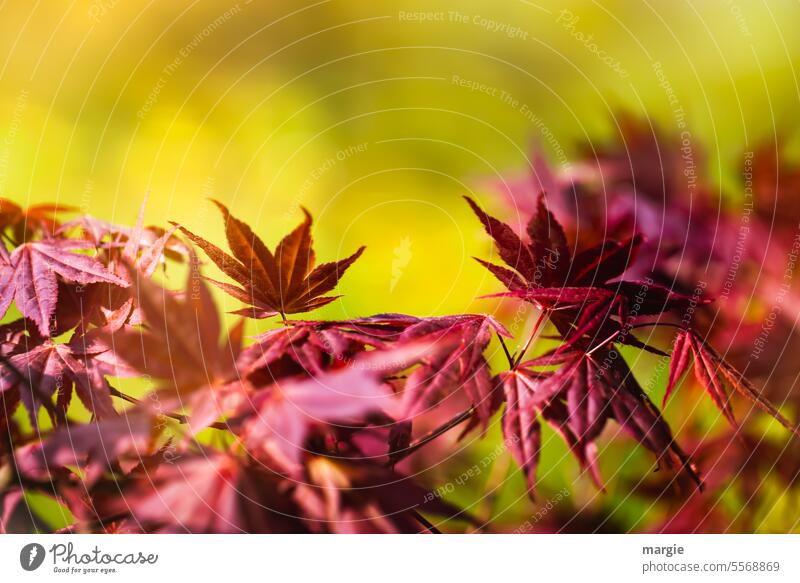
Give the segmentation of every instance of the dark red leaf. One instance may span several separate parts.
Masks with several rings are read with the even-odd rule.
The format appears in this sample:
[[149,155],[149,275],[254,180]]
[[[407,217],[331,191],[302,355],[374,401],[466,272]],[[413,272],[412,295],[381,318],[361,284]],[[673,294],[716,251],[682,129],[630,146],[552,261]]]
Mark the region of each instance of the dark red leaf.
[[4,315],[13,298],[21,313],[36,324],[41,334],[45,336],[50,335],[50,320],[55,311],[58,294],[58,275],[62,280],[82,284],[105,282],[127,288],[127,282],[109,271],[97,260],[89,256],[70,252],[71,250],[86,247],[86,243],[79,241],[47,240],[26,243],[18,247],[12,253],[7,264],[0,263],[0,317]]
[[635,235],[621,243],[611,240],[607,240],[577,255],[574,260],[570,269],[570,282],[576,285],[600,285],[622,275],[634,261],[643,240],[640,235]]
[[736,428],[736,424],[727,389],[732,389],[749,400],[760,409],[770,415],[795,435],[800,436],[800,431],[788,420],[740,373],[728,363],[707,343],[690,329],[683,329],[677,335],[675,339],[668,383],[664,403],[674,389],[678,381],[688,368],[690,355],[694,360],[694,371],[697,379],[729,422]]
[[462,390],[474,408],[478,419],[485,429],[494,412],[492,394],[493,386],[488,364],[483,355],[494,333],[510,338],[508,331],[498,322],[489,316],[475,315],[460,315],[424,319],[406,329],[401,336],[402,341],[425,339],[438,345],[424,364],[413,372],[406,382],[403,396],[404,416],[412,417],[426,410],[454,391]]
[[552,277],[547,277],[546,281],[542,281],[541,285],[563,282],[570,259],[570,251],[567,245],[567,240],[563,229],[545,204],[544,195],[540,195],[537,202],[537,210],[528,224],[527,231],[531,241],[531,250],[538,269],[549,276],[552,271]]
[[[115,413],[111,399],[109,387],[105,379],[102,368],[93,361],[94,354],[82,354],[67,344],[59,344],[46,339],[40,344],[31,343],[21,352],[8,357],[9,366],[3,366],[0,370],[0,393],[12,390],[17,391],[28,412],[32,424],[38,428],[38,413],[43,405],[51,409],[50,401],[59,391],[59,399],[62,403],[67,391],[71,392],[72,384],[83,405],[100,418],[114,417]],[[27,341],[23,340],[21,344],[26,345]]]
[[304,209],[305,221],[281,241],[274,255],[246,223],[232,216],[226,207],[218,201],[213,201],[225,218],[227,240],[233,256],[229,255],[211,243],[182,227],[181,231],[203,250],[222,271],[236,282],[237,286],[215,282],[221,289],[241,301],[251,304],[252,308],[240,313],[247,316],[259,318],[278,313],[287,314],[310,311],[333,301],[337,297],[323,297],[334,289],[344,272],[363,253],[363,246],[348,258],[336,262],[323,264],[314,269],[314,256],[310,231],[312,218]]
[[486,231],[494,240],[499,254],[505,263],[520,273],[529,283],[535,279],[535,267],[534,260],[529,249],[515,232],[507,225],[484,212],[471,198],[465,197],[470,206],[482,223]]

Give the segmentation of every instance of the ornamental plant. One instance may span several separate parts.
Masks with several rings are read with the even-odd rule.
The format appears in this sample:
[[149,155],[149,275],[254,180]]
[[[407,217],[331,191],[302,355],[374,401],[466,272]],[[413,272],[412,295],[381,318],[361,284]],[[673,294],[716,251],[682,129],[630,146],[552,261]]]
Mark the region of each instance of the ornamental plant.
[[[317,263],[312,236],[312,216],[303,208],[303,222],[271,250],[249,226],[216,200],[225,228],[228,249],[221,249],[186,226],[144,227],[142,214],[131,228],[86,216],[63,222],[64,207],[41,205],[23,209],[6,199],[0,208],[0,313],[14,306],[19,317],[0,326],[0,527],[4,531],[46,529],[27,505],[32,496],[53,500],[67,518],[69,532],[189,532],[193,533],[286,532],[436,532],[443,521],[455,521],[472,530],[491,531],[470,510],[432,493],[438,485],[420,481],[407,464],[454,431],[482,438],[496,419],[501,423],[504,443],[524,477],[531,498],[535,498],[544,424],[559,433],[591,484],[604,492],[598,441],[606,427],[616,425],[650,455],[650,463],[669,484],[690,484],[672,494],[702,508],[705,462],[713,466],[713,488],[720,486],[718,462],[724,450],[690,440],[686,450],[626,362],[633,350],[651,353],[669,363],[665,402],[690,373],[727,420],[740,444],[747,443],[734,411],[736,401],[748,402],[797,436],[800,432],[739,369],[712,347],[702,315],[713,300],[696,281],[665,285],[637,263],[648,241],[635,229],[623,236],[565,228],[548,203],[563,193],[557,184],[555,192],[532,194],[524,234],[486,212],[474,199],[465,199],[495,246],[500,261],[477,260],[499,280],[496,297],[533,306],[530,334],[516,339],[494,316],[477,314],[425,317],[391,313],[334,321],[295,318],[334,301],[338,281],[365,250],[362,246],[346,258]],[[225,331],[211,285],[242,303],[237,322]],[[445,421],[436,417],[441,402],[454,394],[468,406]],[[267,319],[273,326],[255,338],[244,338],[245,319]],[[180,269],[189,274],[178,290],[164,287],[158,274]],[[493,368],[486,355],[491,342],[501,345],[506,362]],[[118,379],[128,377],[148,385],[136,395],[120,390]],[[223,274],[211,279],[207,259]],[[426,431],[432,417],[440,424]]]

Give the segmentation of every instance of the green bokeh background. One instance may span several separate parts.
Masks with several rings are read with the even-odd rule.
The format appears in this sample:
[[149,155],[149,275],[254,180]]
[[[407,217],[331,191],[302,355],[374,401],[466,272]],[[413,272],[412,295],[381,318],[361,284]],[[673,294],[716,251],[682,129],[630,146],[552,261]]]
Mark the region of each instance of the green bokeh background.
[[[145,193],[150,193],[146,222],[163,226],[172,219],[221,243],[221,223],[205,197],[219,198],[272,244],[300,219],[299,204],[313,211],[319,258],[330,261],[366,244],[369,250],[340,283],[341,300],[318,312],[320,317],[349,317],[391,311],[428,315],[497,310],[497,302],[475,298],[498,289],[494,281],[470,256],[489,256],[492,247],[460,197],[471,193],[495,211],[502,208],[489,182],[525,174],[530,143],[538,141],[557,163],[561,152],[570,161],[580,142],[599,143],[619,136],[614,115],[623,110],[650,116],[667,131],[675,131],[674,107],[682,106],[695,143],[704,145],[713,182],[733,184],[741,152],[780,132],[791,137],[800,94],[795,65],[800,54],[800,6],[796,2],[716,1],[701,2],[389,1],[140,2],[136,1],[14,2],[0,6],[0,195],[24,204],[55,200],[112,221],[132,223]],[[625,440],[603,453],[602,466],[610,478],[609,494],[598,496],[557,441],[549,439],[542,463],[546,493],[569,487],[571,504],[610,509],[618,528],[640,530],[657,520],[659,511],[615,486],[621,476],[637,476],[651,467],[651,458]],[[512,524],[527,520],[537,508],[524,499],[522,481],[503,453],[486,472],[449,496],[480,513]],[[422,477],[431,488],[448,481],[494,450],[497,431]],[[783,503],[797,509],[798,492],[780,492],[765,511],[764,530],[787,530],[795,521],[782,522]],[[692,401],[703,425],[718,422],[710,406]],[[627,73],[620,76],[586,45],[592,42]],[[481,498],[491,480],[502,485],[492,500]],[[418,22],[406,14],[438,14],[439,20]],[[515,35],[490,29],[490,22],[517,28]],[[458,80],[484,85],[492,95],[464,87]],[[225,310],[240,307],[233,299],[218,297]],[[655,400],[664,382],[659,377],[653,382]],[[636,370],[648,370],[645,358]]]

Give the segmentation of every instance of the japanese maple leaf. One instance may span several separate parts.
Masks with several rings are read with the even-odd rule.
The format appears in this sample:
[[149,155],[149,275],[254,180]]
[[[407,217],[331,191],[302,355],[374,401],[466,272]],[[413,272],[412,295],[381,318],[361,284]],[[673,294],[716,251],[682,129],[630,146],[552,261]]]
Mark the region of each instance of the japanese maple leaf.
[[528,242],[524,241],[510,226],[487,214],[472,199],[465,197],[487,232],[494,240],[500,257],[511,269],[476,259],[487,268],[510,290],[514,291],[540,287],[600,287],[623,274],[635,258],[642,241],[640,236],[633,236],[621,242],[608,239],[592,247],[573,255],[568,245],[564,229],[548,209],[543,195],[538,198],[537,211],[531,218],[527,226]]
[[180,295],[159,285],[135,270],[131,270],[133,285],[131,296],[142,316],[144,327],[127,326],[117,329],[105,330],[90,336],[101,345],[111,348],[117,357],[133,370],[160,380],[181,394],[187,394],[200,388],[224,383],[236,377],[235,361],[241,347],[241,323],[233,328],[226,340],[221,340],[222,326],[217,309],[208,287],[199,273],[197,261],[192,259],[185,289]]
[[530,364],[549,366],[558,362],[563,362],[556,371],[537,372],[528,368],[519,368],[500,375],[507,398],[503,421],[504,436],[512,455],[524,470],[531,490],[535,484],[535,475],[541,447],[541,431],[540,416],[561,434],[582,466],[588,470],[598,488],[604,488],[598,465],[596,441],[609,420],[614,420],[618,423],[668,467],[685,470],[699,486],[700,482],[694,468],[673,439],[669,428],[619,356],[612,358],[609,350],[598,351],[598,357],[577,351],[568,356],[548,357]]
[[32,239],[36,236],[41,234],[52,236],[59,228],[58,214],[78,210],[73,207],[55,204],[36,204],[24,209],[9,199],[0,198],[0,231],[8,231],[16,245]]
[[[719,190],[711,187],[704,173],[699,173],[695,195],[688,198],[684,183],[680,136],[663,134],[650,120],[623,115],[613,122],[620,132],[609,144],[586,143],[581,149],[583,157],[566,169],[550,168],[541,156],[531,155],[533,174],[510,187],[508,180],[497,181],[503,193],[511,196],[514,218],[520,212],[535,213],[539,193],[547,192],[548,204],[570,234],[581,234],[576,246],[604,238],[621,239],[633,232],[642,233],[646,238],[639,250],[639,260],[626,271],[626,277],[652,275],[657,281],[687,293],[696,288],[698,279],[709,283],[707,292],[729,298],[713,314],[700,312],[700,319],[714,325],[703,334],[716,344],[727,346],[725,359],[752,378],[770,378],[764,389],[775,399],[784,398],[796,375],[790,359],[782,358],[782,350],[764,351],[757,360],[752,358],[753,344],[762,330],[762,321],[751,314],[742,319],[743,307],[755,296],[768,305],[778,296],[785,297],[771,339],[790,348],[800,337],[793,329],[800,310],[799,295],[784,286],[786,256],[790,256],[800,212],[797,194],[800,183],[800,171],[787,152],[781,136],[754,147],[742,164],[752,168],[737,188],[751,187],[755,205],[746,230],[742,229],[741,209],[719,207]],[[694,158],[701,160],[705,153],[694,147]],[[735,271],[735,282],[729,281]]]
[[437,347],[432,341],[420,340],[388,349],[364,352],[344,366],[309,378],[298,377],[281,379],[255,394],[240,413],[245,419],[242,430],[245,442],[255,456],[262,452],[290,472],[298,472],[306,438],[312,426],[334,422],[361,422],[372,412],[396,413],[397,400],[391,386],[385,382],[386,378],[417,363],[432,351],[445,346],[443,342]]
[[[0,391],[0,431],[4,431],[7,436],[11,435],[10,427],[14,426],[13,417],[15,411],[20,401],[19,387],[4,391]],[[0,363],[6,364],[2,359]]]
[[426,496],[428,492],[408,476],[404,476],[390,469],[366,463],[352,462],[321,457],[314,457],[307,462],[306,467],[309,482],[300,484],[295,489],[293,497],[304,511],[306,520],[311,523],[314,532],[327,532],[344,534],[367,533],[414,533],[430,531],[430,526],[419,518],[418,510],[448,517],[464,516],[458,508],[438,498]]
[[308,532],[300,520],[301,511],[285,493],[292,485],[259,464],[224,453],[209,451],[180,455],[176,462],[161,464],[151,472],[140,475],[132,483],[125,485],[122,494],[101,509],[103,513],[127,512],[147,532],[176,533],[277,533]]
[[[633,192],[641,198],[660,201],[665,199],[677,202],[680,197],[685,195],[684,161],[681,156],[681,143],[677,136],[668,136],[661,132],[649,118],[641,119],[629,112],[621,111],[615,115],[614,123],[619,129],[619,137],[612,143],[605,144],[589,143],[582,145],[582,153],[590,162],[605,188],[609,190]],[[695,155],[701,156],[704,154],[698,150]]]
[[657,523],[652,532],[685,532],[724,533],[733,530],[737,532],[753,532],[762,519],[757,508],[727,508],[721,502],[721,496],[729,496],[734,492],[743,499],[756,500],[764,487],[765,479],[773,480],[783,488],[791,487],[800,477],[800,440],[783,443],[779,440],[764,439],[763,429],[731,428],[709,439],[706,429],[687,427],[694,457],[702,466],[708,468],[704,477],[706,492],[693,491],[687,495],[686,489],[678,488],[671,477],[654,473],[647,481],[632,477],[630,487],[636,493],[666,504],[668,509],[663,520]]
[[[646,394],[621,356],[613,357],[613,349],[599,351],[594,357],[595,377],[602,385],[613,413],[613,419],[642,445],[655,454],[658,462],[670,469],[681,471],[693,481],[699,489],[703,489],[703,484],[695,466],[674,440],[671,430],[659,411]],[[609,357],[614,362],[607,369],[603,368]]]
[[237,364],[242,346],[243,320],[234,325],[226,335],[222,335],[222,322],[208,286],[200,274],[196,256],[190,252],[190,267],[185,290],[181,294],[165,289],[148,278],[147,274],[131,267],[128,275],[134,282],[131,296],[136,312],[140,314],[142,326],[108,326],[85,334],[88,346],[108,349],[97,358],[102,361],[104,369],[117,376],[132,376],[144,374],[158,380],[158,388],[165,392],[160,396],[162,408],[189,410],[187,439],[215,422],[248,398],[249,385],[240,377]]
[[339,339],[345,339],[368,346],[377,347],[382,346],[386,347],[399,340],[407,328],[421,322],[424,318],[398,313],[385,313],[371,316],[342,320],[321,321],[317,320],[295,320],[290,323],[293,327],[302,326],[310,326],[320,330],[333,332]]
[[[141,206],[136,224],[133,228],[115,232],[115,239],[113,243],[98,243],[108,256],[107,264],[110,270],[129,284],[136,277],[150,278],[158,267],[165,260],[170,246],[173,250],[173,255],[180,259],[190,257],[196,270],[196,258],[189,253],[179,244],[175,244],[173,235],[177,227],[161,232],[157,237],[151,236],[152,232],[146,229],[143,223],[146,199]],[[118,329],[126,323],[134,324],[141,323],[141,312],[131,296],[125,289],[105,283],[90,285],[88,290],[81,290],[81,303],[79,311],[82,316],[82,323],[90,322],[113,331]],[[183,251],[182,255],[175,253],[175,250]]]
[[[493,396],[493,385],[488,364],[483,354],[494,332],[511,339],[510,333],[491,316],[479,315],[457,315],[424,319],[406,329],[401,336],[400,341],[426,339],[433,342],[441,340],[447,348],[443,350],[436,350],[411,374],[406,382],[403,397],[404,415],[410,418],[432,406],[451,392],[459,389],[464,392],[475,410],[476,420],[486,428],[490,418],[495,411]],[[455,338],[456,344],[451,347]]]
[[782,136],[776,136],[777,140],[766,141],[758,146],[753,153],[753,188],[756,204],[755,210],[771,225],[776,222],[793,231],[800,216],[800,207],[796,199],[796,193],[800,191],[800,167],[788,152],[786,141]]
[[417,317],[400,314],[382,314],[368,317],[336,321],[291,321],[290,326],[268,331],[256,337],[251,345],[243,350],[236,364],[245,375],[255,374],[268,383],[285,376],[322,374],[326,370],[343,367],[367,348],[387,348],[400,340],[405,330],[423,320]]
[[[160,227],[144,225],[144,215],[148,197],[144,198],[140,208],[136,223],[133,227],[112,223],[89,215],[85,215],[61,225],[56,234],[63,237],[74,231],[78,231],[81,239],[89,241],[97,248],[106,251],[112,259],[116,257],[115,251],[121,250],[122,257],[130,264],[136,264],[137,268],[144,273],[150,273],[167,257],[177,260],[183,260],[188,256],[186,244],[172,236],[177,227],[166,230]],[[125,272],[119,271],[117,275],[124,276]]]
[[12,300],[23,315],[34,322],[43,336],[50,335],[50,320],[56,308],[59,278],[65,281],[81,284],[104,282],[124,287],[128,285],[126,281],[107,270],[98,260],[88,256],[71,252],[71,250],[85,248],[89,245],[83,241],[50,239],[25,243],[16,248],[8,257],[0,257],[0,317],[5,314]]
[[57,343],[47,338],[35,339],[26,338],[20,341],[20,351],[8,357],[8,363],[0,369],[0,392],[16,391],[27,410],[32,424],[38,427],[37,414],[44,404],[52,414],[51,399],[58,393],[57,408],[64,413],[70,401],[73,389],[85,407],[100,419],[115,416],[109,388],[102,367],[94,362],[93,358],[97,353],[84,350],[79,342]]
[[667,387],[664,398],[664,405],[682,376],[687,370],[692,359],[694,360],[694,375],[709,395],[714,403],[722,412],[731,425],[737,426],[730,401],[730,390],[737,392],[763,411],[769,414],[791,432],[800,438],[800,430],[788,420],[738,371],[723,359],[716,350],[690,329],[682,329],[676,336],[674,344]]
[[81,425],[63,427],[50,434],[40,442],[28,445],[17,450],[16,457],[18,467],[26,476],[34,478],[45,478],[60,468],[75,466],[85,471],[85,481],[90,484],[96,481],[106,469],[115,465],[124,457],[134,460],[142,459],[152,451],[159,431],[154,414],[142,410],[138,410],[110,418],[102,419]]
[[[568,348],[577,343],[605,342],[616,336],[616,341],[644,348],[630,333],[617,336],[629,319],[684,309],[693,299],[671,291],[651,281],[615,281],[623,275],[635,257],[642,241],[641,237],[633,236],[621,242],[606,240],[573,256],[570,252],[563,229],[547,208],[542,195],[539,199],[537,210],[527,226],[529,242],[523,241],[510,226],[488,215],[471,200],[467,200],[496,244],[500,256],[511,269],[477,259],[508,288],[509,292],[493,295],[518,298],[531,302],[545,312],[564,338]],[[693,300],[699,303],[708,303],[707,297]]]
[[214,263],[239,285],[210,280],[232,297],[252,306],[237,313],[256,318],[263,318],[279,313],[283,315],[309,311],[327,304],[337,298],[323,295],[334,289],[345,270],[363,253],[363,246],[348,258],[314,267],[315,261],[311,235],[311,215],[304,209],[305,221],[282,240],[273,253],[246,223],[232,216],[226,207],[218,201],[212,201],[221,211],[225,220],[226,234],[232,256],[206,240],[181,227],[181,231],[205,252]]
[[544,374],[521,368],[501,374],[507,403],[503,418],[503,432],[510,451],[524,471],[532,492],[534,486],[541,445],[541,432],[540,415],[560,432],[583,467],[587,469],[598,488],[604,489],[597,462],[597,447],[595,443],[610,416],[606,396],[598,382],[593,382],[588,358],[577,356],[564,364],[553,374]]
[[283,376],[305,374],[312,376],[343,365],[349,360],[369,346],[373,348],[385,345],[380,340],[348,329],[342,326],[333,326],[323,322],[292,322],[291,326],[268,331],[256,337],[254,343],[244,350],[238,362],[239,366],[247,375],[256,371],[271,381]]

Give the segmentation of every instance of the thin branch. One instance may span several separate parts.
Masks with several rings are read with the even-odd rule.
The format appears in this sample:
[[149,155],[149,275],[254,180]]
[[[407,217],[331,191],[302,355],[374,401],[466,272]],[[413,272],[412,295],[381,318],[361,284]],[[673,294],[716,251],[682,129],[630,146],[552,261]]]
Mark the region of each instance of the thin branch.
[[474,408],[469,408],[430,432],[405,448],[400,450],[389,453],[389,460],[386,466],[392,466],[409,456],[422,447],[470,418],[474,412]]
[[[120,391],[113,386],[109,385],[111,395],[121,399],[132,404],[141,404],[140,400],[135,398]],[[161,415],[172,419],[182,424],[188,424],[189,420],[188,416],[181,414],[168,412],[166,413],[161,413]],[[230,429],[227,424],[220,422],[216,422],[209,425],[208,427],[226,431]]]
[[418,511],[412,510],[411,514],[415,520],[419,523],[432,534],[441,534],[441,531],[429,521],[422,516]]

